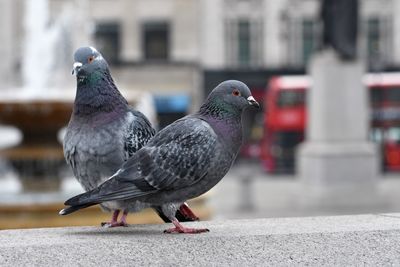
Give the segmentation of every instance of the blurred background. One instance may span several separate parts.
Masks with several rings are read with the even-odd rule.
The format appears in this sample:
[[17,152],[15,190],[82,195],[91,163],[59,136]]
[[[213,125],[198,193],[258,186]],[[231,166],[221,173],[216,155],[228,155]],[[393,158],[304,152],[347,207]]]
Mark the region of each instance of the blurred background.
[[[262,106],[259,111],[249,110],[244,117],[245,141],[237,161],[227,176],[210,192],[191,203],[202,219],[223,218],[245,218],[398,211],[400,207],[400,74],[400,18],[397,14],[400,9],[400,0],[359,0],[358,56],[365,66],[363,81],[368,98],[368,140],[373,141],[379,153],[379,169],[377,189],[379,201],[359,206],[336,205],[329,203],[323,207],[299,201],[309,194],[296,175],[296,148],[305,139],[307,126],[306,93],[310,86],[310,79],[306,75],[309,62],[321,45],[322,31],[320,15],[321,1],[317,0],[0,0],[0,166],[0,229],[72,225],[97,225],[109,214],[103,214],[97,207],[64,217],[57,216],[64,200],[82,191],[65,162],[62,151],[63,128],[68,122],[75,93],[75,77],[71,76],[74,50],[80,46],[91,45],[97,48],[109,63],[114,80],[130,103],[146,114],[158,129],[197,109],[210,90],[226,79],[236,79],[245,82]],[[160,222],[151,210],[127,218],[129,223]]]

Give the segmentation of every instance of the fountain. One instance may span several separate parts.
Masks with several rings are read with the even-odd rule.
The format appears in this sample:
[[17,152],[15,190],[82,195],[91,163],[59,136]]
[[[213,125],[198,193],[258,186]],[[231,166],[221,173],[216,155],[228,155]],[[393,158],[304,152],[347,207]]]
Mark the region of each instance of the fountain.
[[[21,131],[22,141],[13,147],[0,150],[0,157],[4,158],[16,170],[16,175],[12,174],[8,177],[0,176],[0,229],[53,226],[80,225],[96,225],[99,221],[108,219],[108,214],[102,212],[96,207],[78,215],[65,217],[58,216],[58,212],[63,206],[62,202],[71,196],[84,191],[70,173],[62,173],[66,165],[63,155],[62,147],[58,138],[60,131],[68,122],[72,109],[75,92],[75,80],[71,74],[73,46],[89,44],[81,30],[79,36],[75,36],[69,29],[78,29],[89,23],[83,23],[86,19],[87,1],[75,1],[62,3],[64,12],[54,17],[58,18],[49,24],[48,0],[25,0],[25,22],[26,36],[22,62],[23,87],[0,90],[0,124],[15,126]],[[133,90],[122,92],[130,104],[135,104],[154,124],[156,115],[152,98],[150,94]],[[141,216],[133,216],[130,222],[142,223],[153,222],[159,222],[159,218],[151,211],[144,211]],[[201,207],[204,199],[196,200],[201,209],[195,211],[203,218],[209,216],[209,211]],[[123,84],[120,88],[130,88],[129,84]],[[73,4],[75,8],[68,8],[67,4]],[[54,1],[58,4],[65,1]]]
[[[67,91],[68,84],[62,76],[68,77],[66,67],[71,65],[69,58],[71,54],[71,50],[61,44],[70,44],[64,40],[69,37],[65,30],[70,16],[65,11],[53,25],[49,25],[48,0],[25,0],[25,43],[22,61],[22,73],[23,87],[2,91],[0,99],[0,123],[17,127],[22,133],[22,142],[17,146],[0,151],[0,156],[9,161],[18,174],[24,191],[46,191],[58,189],[60,184],[59,170],[65,165],[61,146],[57,138],[58,131],[67,124],[71,113],[74,94],[71,85]],[[56,82],[62,86],[54,86]]]
[[[83,18],[85,14],[81,15],[86,5],[85,1],[77,1],[73,3],[64,3],[61,13],[57,14],[56,19],[50,23],[49,6],[49,0],[25,0],[25,13],[24,20],[25,36],[22,63],[22,76],[23,84],[22,88],[16,88],[0,91],[0,123],[18,128],[22,133],[22,140],[19,145],[0,151],[0,156],[10,162],[18,174],[24,192],[35,192],[54,191],[59,189],[61,181],[60,172],[66,166],[61,145],[58,138],[58,133],[68,122],[72,109],[75,92],[75,79],[70,75],[72,66],[73,42],[76,37],[69,31],[77,27],[76,23],[84,24]],[[143,112],[154,124],[155,120],[154,106],[150,95],[142,92],[124,91],[123,94],[131,104],[136,104],[137,108]]]

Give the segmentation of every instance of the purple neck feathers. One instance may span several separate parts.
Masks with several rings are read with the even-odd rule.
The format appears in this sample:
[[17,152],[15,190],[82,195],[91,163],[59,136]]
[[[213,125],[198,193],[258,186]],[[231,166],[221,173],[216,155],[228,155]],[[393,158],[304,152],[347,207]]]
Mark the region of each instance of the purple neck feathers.
[[80,83],[78,83],[73,113],[76,116],[91,116],[100,113],[124,113],[128,108],[128,104],[115,85],[113,80],[109,72],[106,71],[101,73],[96,72],[89,75]]

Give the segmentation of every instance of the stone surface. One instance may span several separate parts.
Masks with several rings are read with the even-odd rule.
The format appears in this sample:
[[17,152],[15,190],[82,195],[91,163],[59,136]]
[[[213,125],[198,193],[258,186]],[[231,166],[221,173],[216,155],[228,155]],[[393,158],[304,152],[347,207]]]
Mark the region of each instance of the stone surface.
[[95,227],[48,228],[25,230],[8,230],[0,231],[0,266],[7,266],[173,266],[285,266],[290,265],[333,266],[364,265],[368,266],[385,265],[400,265],[400,214],[380,214],[372,215],[325,217],[288,218],[205,222],[191,223],[192,226],[208,227],[211,232],[197,235],[184,235],[162,234],[167,225],[135,225],[125,228],[106,229]]

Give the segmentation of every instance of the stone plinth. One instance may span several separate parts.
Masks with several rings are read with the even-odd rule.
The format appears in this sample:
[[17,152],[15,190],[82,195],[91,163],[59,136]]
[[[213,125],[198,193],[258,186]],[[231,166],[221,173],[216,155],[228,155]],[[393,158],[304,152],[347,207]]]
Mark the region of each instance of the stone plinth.
[[369,125],[368,90],[363,86],[362,81],[364,69],[361,62],[348,62],[340,60],[333,51],[328,50],[316,55],[311,63],[310,71],[313,82],[307,99],[308,103],[308,124],[306,136],[306,142],[301,145],[298,154],[298,174],[301,180],[306,186],[331,191],[336,189],[340,190],[346,190],[351,187],[364,188],[369,192],[376,187],[379,165],[376,146],[367,140]]
[[197,235],[163,234],[162,230],[171,225],[134,225],[124,228],[107,229],[95,227],[47,228],[40,229],[0,231],[0,266],[173,266],[319,266],[387,266],[400,264],[400,214],[375,215],[266,219],[188,223],[187,225],[198,227],[208,227],[211,232]]

